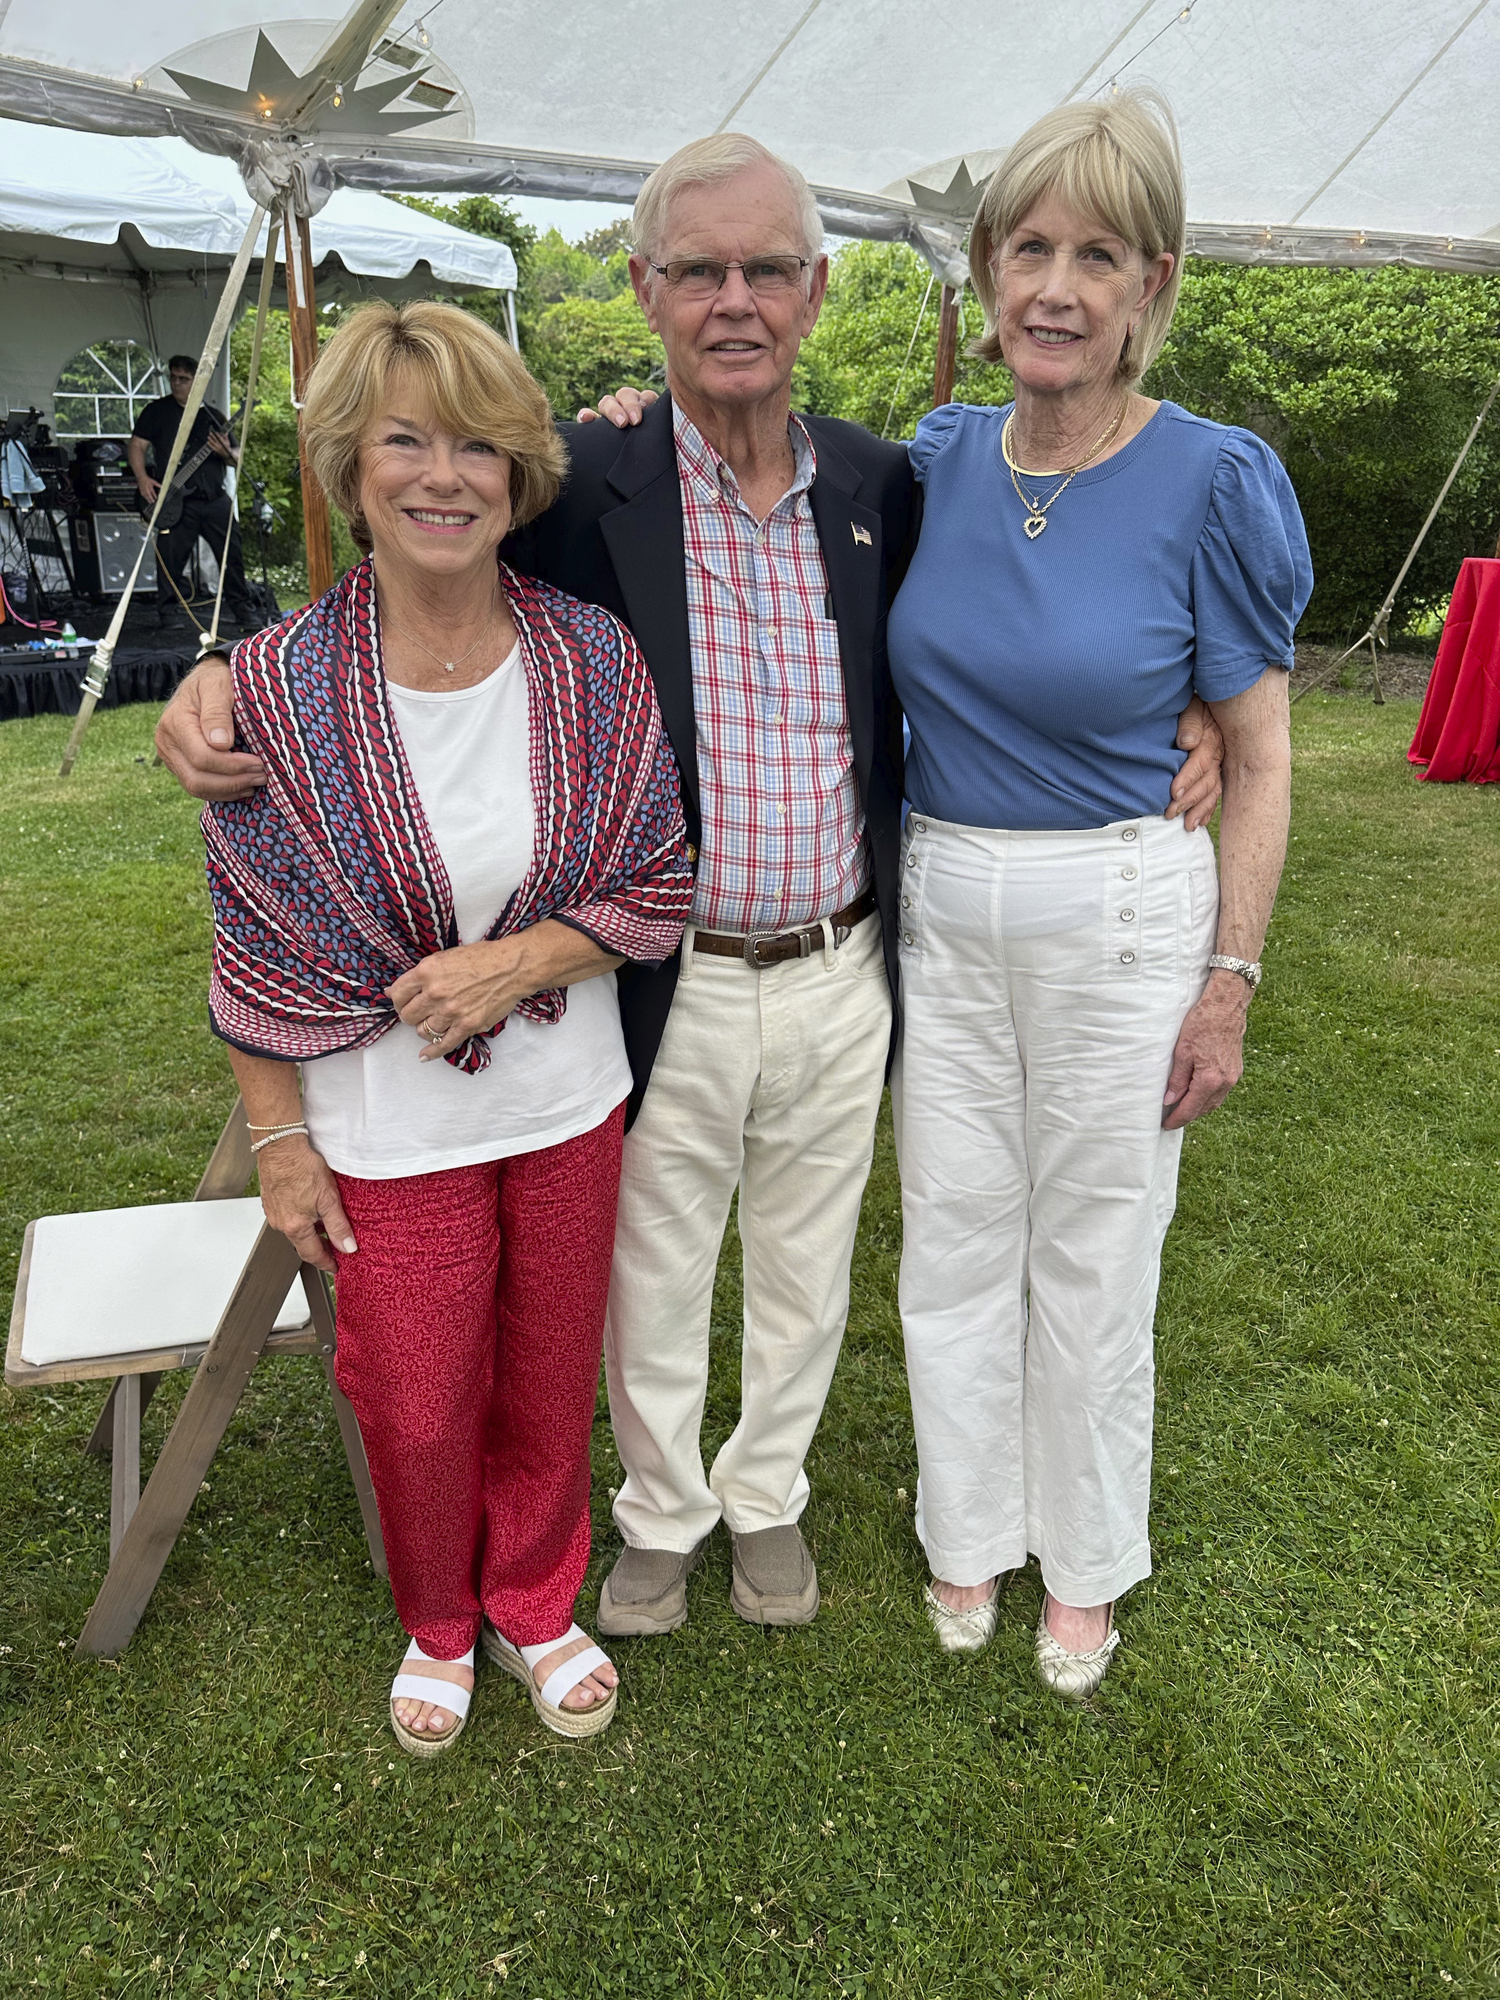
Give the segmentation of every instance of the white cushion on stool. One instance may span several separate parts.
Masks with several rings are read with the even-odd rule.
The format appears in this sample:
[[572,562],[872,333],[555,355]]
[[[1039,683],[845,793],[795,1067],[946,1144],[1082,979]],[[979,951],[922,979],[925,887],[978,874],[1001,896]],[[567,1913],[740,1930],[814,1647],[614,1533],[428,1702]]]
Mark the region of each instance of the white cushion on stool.
[[[45,1217],[36,1221],[26,1300],[22,1359],[31,1366],[206,1344],[218,1324],[264,1221],[260,1200],[253,1198],[174,1203]],[[282,1331],[306,1325],[309,1314],[300,1276],[294,1283],[274,1325]]]

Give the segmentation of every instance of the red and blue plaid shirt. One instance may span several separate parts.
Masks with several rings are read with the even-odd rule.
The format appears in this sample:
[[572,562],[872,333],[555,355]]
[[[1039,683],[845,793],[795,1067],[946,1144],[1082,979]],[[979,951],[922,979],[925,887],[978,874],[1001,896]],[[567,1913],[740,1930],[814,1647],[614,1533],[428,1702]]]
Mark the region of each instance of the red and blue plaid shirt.
[[858,793],[837,630],[809,494],[817,467],[811,439],[795,416],[789,429],[796,470],[791,487],[761,523],[744,502],[733,472],[679,408],[674,423],[683,511],[687,590],[703,833],[691,922],[701,928],[734,934],[800,927],[848,906],[868,884],[864,817]]

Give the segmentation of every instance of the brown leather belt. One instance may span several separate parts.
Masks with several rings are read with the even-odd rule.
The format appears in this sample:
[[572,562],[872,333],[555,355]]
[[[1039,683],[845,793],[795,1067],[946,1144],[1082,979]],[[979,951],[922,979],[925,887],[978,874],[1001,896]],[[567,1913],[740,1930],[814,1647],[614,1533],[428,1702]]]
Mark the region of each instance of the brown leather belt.
[[[793,959],[806,958],[824,945],[824,934],[821,923],[779,933],[757,932],[742,936],[694,931],[693,949],[717,956],[741,958],[752,967],[761,968]],[[836,912],[827,920],[833,929],[835,947],[842,944],[855,926],[877,910],[875,891],[870,888],[843,910]]]

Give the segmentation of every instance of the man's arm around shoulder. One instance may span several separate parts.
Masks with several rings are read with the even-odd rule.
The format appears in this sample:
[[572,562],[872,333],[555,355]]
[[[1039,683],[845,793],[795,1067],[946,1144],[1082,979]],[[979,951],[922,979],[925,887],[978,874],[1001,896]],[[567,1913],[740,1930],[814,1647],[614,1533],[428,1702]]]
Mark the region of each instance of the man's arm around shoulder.
[[162,715],[155,734],[155,745],[164,765],[190,795],[207,801],[222,802],[249,798],[265,784],[265,771],[258,757],[234,751],[233,684],[226,656],[215,654],[201,661],[181,684]]

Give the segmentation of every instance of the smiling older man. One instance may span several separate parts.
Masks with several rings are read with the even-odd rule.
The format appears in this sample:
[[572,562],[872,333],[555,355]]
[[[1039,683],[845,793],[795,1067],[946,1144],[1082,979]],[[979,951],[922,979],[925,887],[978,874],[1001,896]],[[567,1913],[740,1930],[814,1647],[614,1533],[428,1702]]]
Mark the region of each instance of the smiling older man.
[[[691,925],[679,960],[621,993],[639,1078],[654,1048],[651,1082],[629,1136],[605,1343],[611,1412],[626,1478],[614,1511],[627,1546],[603,1590],[600,1624],[610,1634],[666,1632],[685,1619],[687,1571],[719,1517],[733,1539],[733,1608],[757,1623],[807,1623],[819,1607],[817,1572],[796,1524],[809,1496],[803,1462],[825,1401],[847,1316],[850,1261],[890,1042],[901,730],[884,656],[886,604],[915,537],[915,500],[905,452],[843,422],[791,416],[790,374],[827,288],[821,224],[804,178],[751,139],[731,134],[687,146],[651,176],[635,208],[632,276],[642,308],[666,347],[668,396],[623,436],[600,425],[572,437],[573,472],[562,500],[532,531],[527,566],[622,610],[644,646],[680,763],[691,834],[701,848]],[[739,1421],[705,1475],[699,1439],[707,1388],[713,1278],[731,1198],[738,1188],[745,1296]]]
[[[685,146],[647,180],[635,208],[632,276],[642,308],[666,348],[668,392],[633,429],[565,426],[572,466],[560,500],[502,551],[514,566],[617,613],[640,640],[680,767],[689,836],[700,851],[693,912],[679,957],[620,975],[619,999],[636,1088],[625,1152],[606,1341],[611,1413],[626,1478],[614,1510],[626,1547],[605,1584],[597,1623],[610,1636],[667,1632],[685,1622],[687,1575],[721,1517],[732,1536],[734,1610],[758,1624],[809,1623],[820,1603],[816,1570],[797,1525],[810,1493],[803,1465],[834,1371],[847,1313],[851,1256],[890,1043],[894,981],[902,729],[885,659],[886,608],[914,543],[919,509],[905,450],[842,421],[791,414],[792,365],[817,318],[828,279],[818,212],[802,174],[747,136],[721,135]],[[706,1473],[700,1449],[715,1268],[734,1192],[745,1264],[740,1418]],[[226,692],[205,668],[168,709],[158,739],[165,761],[201,796],[254,784],[257,767],[232,753]]]

